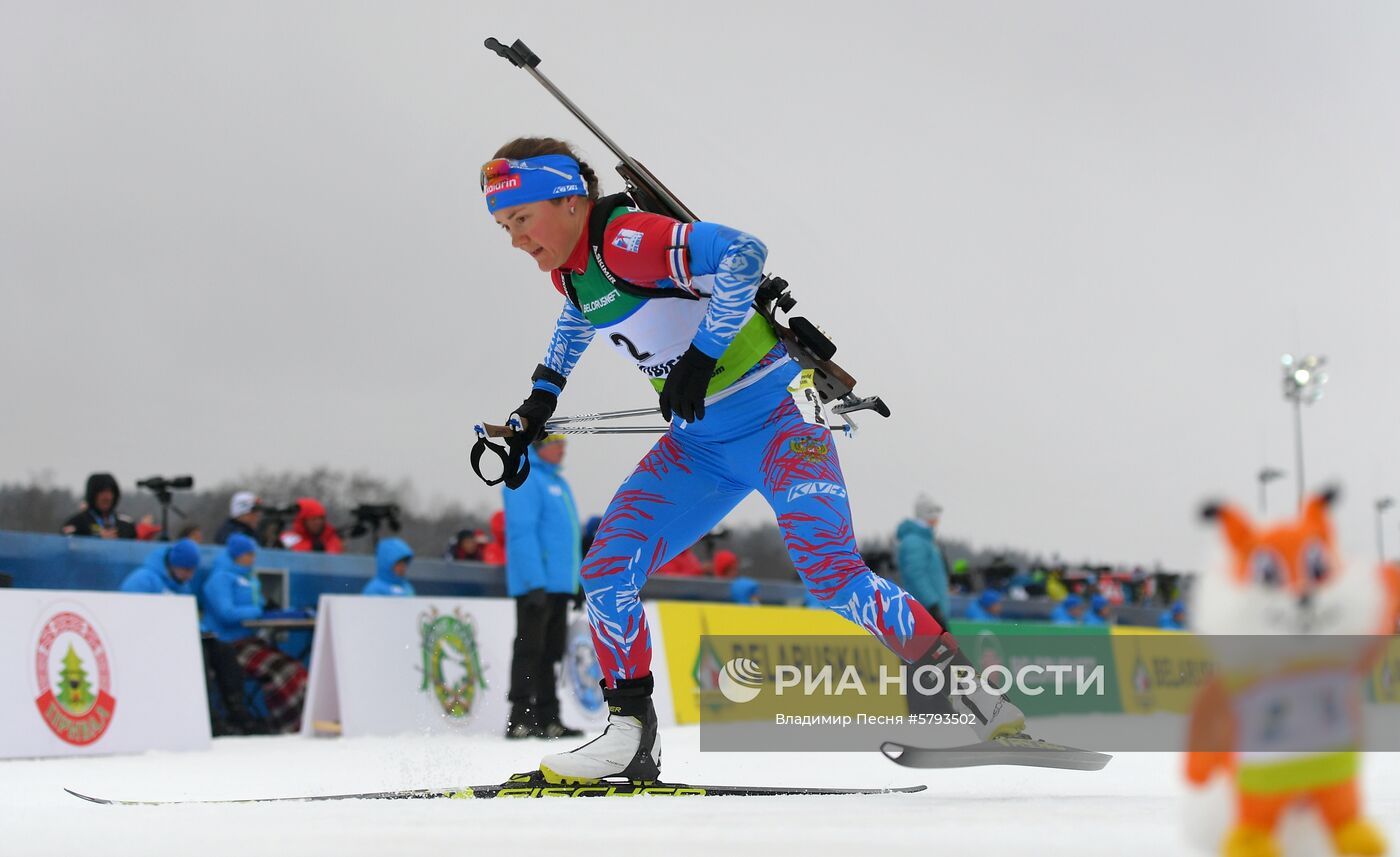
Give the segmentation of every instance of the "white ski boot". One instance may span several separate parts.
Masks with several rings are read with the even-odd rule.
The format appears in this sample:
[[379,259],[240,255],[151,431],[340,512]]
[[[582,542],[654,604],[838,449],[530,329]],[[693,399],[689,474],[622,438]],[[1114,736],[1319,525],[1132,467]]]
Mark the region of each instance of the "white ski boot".
[[[1025,737],[1025,717],[1022,711],[1005,696],[989,692],[978,683],[974,685],[970,693],[954,693],[947,690],[939,697],[910,695],[910,711],[926,709],[948,711],[971,716],[971,727],[979,740],[984,743],[1014,736]],[[977,671],[950,634],[944,632],[922,658],[911,665],[917,668],[930,665],[946,675],[954,667],[969,672]],[[951,680],[944,683],[944,688],[951,688],[952,684]]]
[[971,727],[979,739],[984,742],[1015,736],[1025,736],[1025,717],[1022,711],[1004,696],[992,694],[979,687],[971,694],[952,697],[954,706],[964,713],[971,714],[976,722]]
[[540,762],[540,773],[547,782],[562,784],[587,784],[607,778],[649,782],[659,779],[660,746],[657,731],[657,720],[652,702],[653,677],[649,674],[643,678],[617,681],[615,688],[602,688],[609,707],[608,725],[600,736],[572,751],[545,756]]

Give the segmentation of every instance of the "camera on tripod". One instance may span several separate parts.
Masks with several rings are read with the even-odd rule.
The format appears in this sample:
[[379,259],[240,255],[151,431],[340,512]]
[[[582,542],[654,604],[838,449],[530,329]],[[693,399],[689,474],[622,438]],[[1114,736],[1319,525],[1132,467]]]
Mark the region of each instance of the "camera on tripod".
[[183,476],[167,477],[155,476],[136,482],[137,487],[150,491],[154,494],[161,508],[161,526],[159,536],[160,541],[168,541],[168,515],[171,508],[182,517],[186,514],[172,505],[173,499],[172,490],[191,490],[194,485],[194,478],[188,474]]
[[192,476],[165,477],[155,476],[136,482],[137,487],[145,489],[157,494],[167,493],[173,490],[188,490],[193,488],[194,480]]
[[260,502],[254,506],[254,510],[260,512],[265,516],[280,519],[294,518],[298,514],[300,506],[296,503],[292,503],[284,506],[269,505]]
[[354,538],[370,534],[377,546],[380,528],[386,524],[391,532],[399,532],[401,528],[400,516],[402,512],[397,504],[359,504],[350,512],[356,520],[349,531],[349,537]]

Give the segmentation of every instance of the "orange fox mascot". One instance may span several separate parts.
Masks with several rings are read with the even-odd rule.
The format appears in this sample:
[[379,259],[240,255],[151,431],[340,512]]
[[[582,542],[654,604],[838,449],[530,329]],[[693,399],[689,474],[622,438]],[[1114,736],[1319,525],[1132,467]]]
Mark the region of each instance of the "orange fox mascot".
[[1277,830],[1286,808],[1309,804],[1320,818],[1335,852],[1344,855],[1382,855],[1387,847],[1378,829],[1362,816],[1358,781],[1361,739],[1362,681],[1382,642],[1370,635],[1393,633],[1400,596],[1400,568],[1342,567],[1337,558],[1328,510],[1337,493],[1331,490],[1309,499],[1297,520],[1258,529],[1240,509],[1227,505],[1207,505],[1202,514],[1222,527],[1226,545],[1223,567],[1201,577],[1192,603],[1193,630],[1207,636],[1217,671],[1195,700],[1188,738],[1186,777],[1199,790],[1218,774],[1229,778],[1234,794],[1234,822],[1221,847],[1225,857],[1280,857],[1283,853]]

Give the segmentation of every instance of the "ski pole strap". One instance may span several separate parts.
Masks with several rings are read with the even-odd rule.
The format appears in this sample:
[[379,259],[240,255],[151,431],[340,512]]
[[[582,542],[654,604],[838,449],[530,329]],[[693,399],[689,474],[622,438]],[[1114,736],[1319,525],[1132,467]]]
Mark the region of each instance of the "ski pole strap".
[[[471,449],[470,462],[474,472],[488,486],[505,483],[508,488],[518,488],[528,477],[530,469],[529,457],[522,450],[518,452],[503,445],[490,442],[489,437],[511,437],[518,429],[518,424],[513,418],[510,426],[497,426],[486,424],[477,424],[474,428],[478,438]],[[489,450],[501,460],[502,475],[494,480],[486,477],[481,471],[480,464],[482,457]]]

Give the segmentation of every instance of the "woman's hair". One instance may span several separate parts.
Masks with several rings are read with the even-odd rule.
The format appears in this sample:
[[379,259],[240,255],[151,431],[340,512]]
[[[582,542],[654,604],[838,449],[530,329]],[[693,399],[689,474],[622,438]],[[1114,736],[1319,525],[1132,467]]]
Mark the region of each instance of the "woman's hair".
[[586,184],[589,200],[596,201],[599,197],[599,187],[597,175],[566,142],[554,138],[544,137],[520,137],[507,142],[496,151],[493,158],[504,158],[514,160],[521,160],[544,155],[563,155],[573,158],[579,165],[581,174]]

